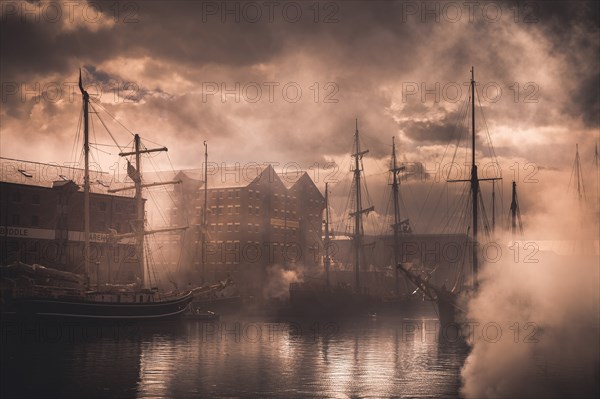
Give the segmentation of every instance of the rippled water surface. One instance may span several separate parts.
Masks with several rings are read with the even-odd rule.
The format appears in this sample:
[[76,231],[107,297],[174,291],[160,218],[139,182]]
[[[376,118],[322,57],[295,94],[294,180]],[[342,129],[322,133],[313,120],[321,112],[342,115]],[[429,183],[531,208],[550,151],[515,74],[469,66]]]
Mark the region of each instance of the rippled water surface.
[[460,371],[468,350],[463,344],[439,343],[434,332],[423,333],[424,320],[365,320],[358,322],[301,321],[280,323],[229,320],[214,322],[181,321],[158,325],[144,325],[78,326],[65,323],[45,326],[10,324],[2,327],[2,397],[178,397],[217,397],[221,396],[300,397],[307,396],[330,397],[457,397],[460,386]]

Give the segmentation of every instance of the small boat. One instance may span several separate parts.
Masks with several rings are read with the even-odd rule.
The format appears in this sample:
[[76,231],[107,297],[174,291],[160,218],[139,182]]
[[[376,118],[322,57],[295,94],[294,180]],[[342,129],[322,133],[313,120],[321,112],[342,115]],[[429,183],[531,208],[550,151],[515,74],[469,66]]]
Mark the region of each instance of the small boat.
[[199,309],[192,306],[189,306],[186,311],[182,314],[182,318],[187,320],[208,321],[218,321],[221,316],[212,311],[208,311]]

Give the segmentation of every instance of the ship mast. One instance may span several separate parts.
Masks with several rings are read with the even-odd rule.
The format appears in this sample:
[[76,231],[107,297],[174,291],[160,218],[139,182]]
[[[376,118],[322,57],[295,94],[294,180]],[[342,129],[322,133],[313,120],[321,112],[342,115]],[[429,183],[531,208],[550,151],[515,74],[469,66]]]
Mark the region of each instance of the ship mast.
[[81,73],[81,68],[79,74],[79,87],[82,94],[83,102],[84,134],[84,217],[84,267],[86,278],[89,278],[90,268],[90,189],[89,166],[89,94],[83,87]]
[[[163,151],[167,151],[167,147],[141,150],[141,144],[139,135],[135,133],[134,138],[135,152],[118,153],[122,157],[136,155],[135,163],[135,167],[128,162],[127,174],[134,181],[135,185],[116,189],[109,189],[108,192],[113,193],[135,189],[136,209],[136,224],[134,233],[116,234],[112,235],[111,239],[117,241],[121,239],[132,237],[136,237],[136,249],[138,258],[140,261],[140,268],[142,287],[145,286],[144,253],[144,235],[186,229],[187,227],[181,227],[171,228],[149,231],[144,231],[144,205],[142,195],[142,189],[144,188],[170,184],[179,184],[182,180],[146,184],[142,184],[141,176],[140,172],[141,168],[141,160],[140,155],[144,153]],[[84,161],[85,165],[84,172],[84,250],[85,274],[89,279],[90,267],[90,190],[89,165],[89,93],[83,88],[81,72],[80,68],[79,79],[79,86],[83,99],[84,129]]]
[[577,196],[579,201],[583,200],[585,196],[585,189],[583,185],[581,169],[580,158],[578,148],[578,144],[576,144],[575,170],[575,174],[577,189]]
[[594,148],[594,165],[596,168],[596,221],[598,224],[598,229],[597,234],[598,232],[600,236],[600,159],[598,156],[598,142]]
[[128,160],[127,174],[134,182],[134,186],[108,190],[108,192],[113,193],[126,190],[135,189],[136,210],[136,221],[133,234],[122,234],[115,236],[118,238],[135,237],[136,243],[136,253],[140,263],[140,278],[142,287],[146,287],[147,279],[149,284],[150,275],[146,280],[146,267],[144,245],[144,239],[146,235],[161,232],[166,232],[184,229],[188,227],[183,227],[170,228],[152,231],[145,231],[144,201],[142,195],[142,189],[144,188],[170,184],[179,184],[182,180],[146,184],[142,184],[141,171],[141,155],[154,152],[169,151],[166,147],[151,149],[141,149],[141,140],[139,134],[134,134],[134,152],[121,152],[118,156],[125,157],[135,155],[135,166],[131,165]]
[[492,181],[492,233],[495,233],[496,223],[496,207],[495,188],[495,181]]
[[330,240],[329,222],[330,222],[329,216],[329,211],[328,188],[328,184],[326,181],[325,186],[325,203],[326,207],[325,212],[326,217],[325,220],[325,243],[324,241],[325,249],[325,255],[324,264],[326,275],[326,282],[328,288],[330,286],[330,282],[329,273],[331,261],[329,250]]
[[518,223],[519,231],[522,237],[523,233],[523,229],[518,201],[517,190],[517,186],[515,180],[512,183],[512,197],[510,209],[511,213],[511,231],[513,242],[516,238],[517,232],[517,221]]
[[517,206],[516,185],[516,181],[512,181],[512,197],[510,209],[511,213],[511,231],[513,239],[514,240],[515,240],[516,230],[516,224]]
[[355,159],[354,178],[355,190],[356,188],[355,196],[356,208],[355,212],[350,214],[350,216],[355,218],[354,229],[355,259],[354,269],[355,277],[355,289],[356,293],[360,293],[360,259],[362,243],[362,214],[375,210],[373,206],[366,209],[362,209],[361,186],[361,163],[362,157],[370,150],[360,151],[360,144],[358,126],[358,121],[356,118],[355,141],[355,148],[356,152],[352,155]]
[[[471,178],[467,180],[447,180],[447,182],[469,182],[472,199],[472,270],[474,281],[474,288],[477,289],[478,285],[478,258],[477,254],[478,238],[478,201],[480,197],[479,182],[482,181],[494,181],[503,179],[501,177],[485,178],[478,178],[477,168],[475,156],[476,147],[475,134],[475,92],[474,69],[472,66],[471,71],[471,105],[472,113],[471,117],[472,121],[472,159]],[[495,201],[495,193],[494,191],[493,201]],[[493,206],[495,211],[495,203]]]
[[472,66],[471,71],[471,97],[472,105],[471,103],[472,113],[472,159],[471,178],[472,208],[472,254],[472,260],[474,280],[474,285],[476,289],[478,285],[478,263],[477,250],[478,228],[478,206],[479,186],[479,182],[477,170],[477,166],[475,160],[475,93],[474,68]]
[[395,137],[392,137],[392,168],[389,170],[392,174],[392,188],[394,211],[394,222],[393,226],[394,240],[393,246],[395,278],[395,290],[397,295],[399,292],[399,271],[397,266],[400,261],[400,256],[398,248],[399,246],[399,232],[400,222],[399,199],[399,190],[398,173],[405,168],[404,167],[398,168],[397,163],[395,144]]
[[145,264],[144,241],[144,210],[141,183],[141,167],[140,138],[139,134],[135,134],[134,139],[135,151],[136,175],[138,177],[134,179],[135,185],[136,215],[136,239],[137,255],[140,263],[142,287],[145,287]]
[[208,164],[207,141],[204,141],[205,154],[204,171],[204,205],[203,209],[202,232],[201,242],[202,244],[201,273],[201,284],[204,284],[205,279],[206,243],[207,215],[207,200],[208,196],[207,192],[208,188],[208,182],[207,177],[208,175],[207,170]]

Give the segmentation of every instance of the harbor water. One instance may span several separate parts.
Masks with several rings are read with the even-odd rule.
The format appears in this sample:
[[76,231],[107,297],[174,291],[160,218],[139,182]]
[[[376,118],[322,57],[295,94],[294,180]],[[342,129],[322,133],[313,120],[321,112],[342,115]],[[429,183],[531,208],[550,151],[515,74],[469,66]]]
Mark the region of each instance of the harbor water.
[[2,324],[1,397],[92,398],[115,397],[131,398],[266,397],[416,397],[458,398],[461,385],[460,372],[470,349],[461,341],[440,340],[435,331],[435,320],[419,319],[385,319],[371,317],[352,321],[277,321],[224,319],[217,321],[181,320],[158,324],[141,324],[82,325],[72,322],[36,323],[8,322]]

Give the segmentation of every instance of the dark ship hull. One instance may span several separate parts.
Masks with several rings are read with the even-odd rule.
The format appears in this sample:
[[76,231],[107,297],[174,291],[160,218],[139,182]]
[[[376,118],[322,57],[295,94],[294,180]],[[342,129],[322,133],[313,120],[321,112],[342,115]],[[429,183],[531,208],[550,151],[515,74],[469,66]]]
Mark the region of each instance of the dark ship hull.
[[409,295],[411,296],[393,297],[383,297],[379,313],[388,316],[393,316],[406,318],[428,316],[437,316],[435,302],[423,298],[421,295]]
[[72,299],[32,298],[25,298],[13,299],[11,306],[13,315],[19,317],[69,318],[79,319],[116,320],[152,320],[175,317],[183,313],[192,299],[192,294],[188,293],[174,299],[143,303],[138,302],[134,303],[91,301]]
[[192,292],[175,293],[177,292],[161,293],[147,289],[136,289],[132,285],[114,286],[100,290],[88,290],[82,277],[73,273],[65,272],[41,266],[17,263],[12,265],[0,267],[0,309],[3,317],[30,318],[62,318],[88,320],[127,320],[160,319],[174,317],[184,312],[193,298]]
[[367,293],[357,293],[346,287],[330,287],[306,283],[294,283],[290,285],[290,302],[292,315],[302,317],[342,317],[357,316],[355,317],[367,316],[377,312],[381,305],[381,299]]

